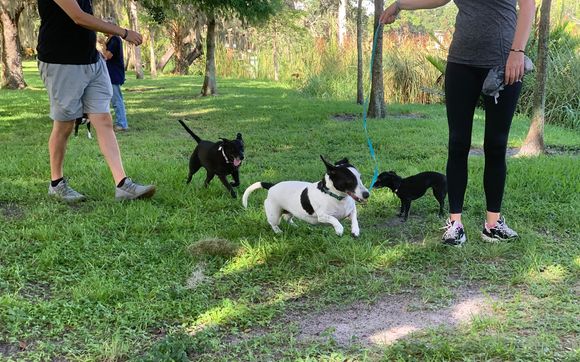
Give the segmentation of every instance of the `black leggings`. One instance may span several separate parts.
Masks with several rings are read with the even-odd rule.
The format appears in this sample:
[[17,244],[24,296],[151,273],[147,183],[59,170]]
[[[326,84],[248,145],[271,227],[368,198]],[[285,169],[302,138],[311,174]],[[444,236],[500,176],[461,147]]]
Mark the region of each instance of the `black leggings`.
[[[449,131],[449,140],[447,170],[448,193],[450,213],[461,213],[463,206],[468,174],[468,156],[471,144],[472,129],[474,112],[481,93],[482,86],[489,69],[448,62],[445,77],[445,85],[446,103]],[[506,177],[506,150],[509,132],[521,88],[521,82],[506,87],[500,94],[496,104],[494,98],[489,96],[484,96],[485,108],[485,125],[484,148],[485,157],[484,180],[484,189],[486,197],[487,210],[491,212],[500,212]]]

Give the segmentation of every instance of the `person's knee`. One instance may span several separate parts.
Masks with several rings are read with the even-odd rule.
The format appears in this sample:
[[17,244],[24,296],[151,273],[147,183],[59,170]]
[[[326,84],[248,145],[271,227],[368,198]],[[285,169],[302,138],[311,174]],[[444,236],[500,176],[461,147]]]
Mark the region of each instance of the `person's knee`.
[[496,139],[498,140],[484,142],[484,153],[487,158],[491,157],[495,157],[504,158],[506,153],[507,147],[507,139]]
[[95,127],[102,126],[106,126],[110,124],[112,127],[112,118],[110,113],[92,113],[87,115],[92,125],[97,126]]
[[53,132],[62,137],[66,138],[71,135],[74,128],[75,122],[73,121],[54,121],[53,126]]
[[461,137],[450,137],[449,140],[449,155],[453,154],[458,155],[465,154],[469,153],[469,151],[471,147],[471,142]]

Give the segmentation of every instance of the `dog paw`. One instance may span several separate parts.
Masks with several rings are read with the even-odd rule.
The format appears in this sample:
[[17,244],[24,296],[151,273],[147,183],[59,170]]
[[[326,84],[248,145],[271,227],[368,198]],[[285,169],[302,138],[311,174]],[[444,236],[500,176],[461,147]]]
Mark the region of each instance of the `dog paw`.
[[282,233],[282,230],[277,226],[272,226],[272,228],[274,232],[274,233],[278,234]]
[[352,232],[351,235],[353,238],[358,238],[360,236],[360,232]]
[[338,236],[342,236],[344,232],[344,228],[341,226],[340,228],[336,227],[335,230],[335,231],[337,235]]

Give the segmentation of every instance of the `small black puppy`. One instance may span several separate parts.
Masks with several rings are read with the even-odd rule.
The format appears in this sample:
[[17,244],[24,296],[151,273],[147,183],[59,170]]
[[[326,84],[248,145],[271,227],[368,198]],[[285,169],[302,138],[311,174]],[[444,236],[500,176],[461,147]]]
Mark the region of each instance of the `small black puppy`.
[[81,125],[86,124],[87,126],[88,134],[88,138],[92,140],[91,128],[90,121],[87,114],[83,114],[82,117],[77,118],[75,121],[75,128],[74,133],[75,137],[77,137],[79,128]]
[[447,192],[447,187],[446,176],[440,173],[434,172],[423,172],[416,175],[405,178],[400,177],[393,171],[388,171],[380,174],[374,186],[376,188],[388,187],[400,198],[401,202],[399,217],[405,217],[402,221],[406,221],[408,217],[410,209],[411,201],[422,197],[431,186],[433,193],[440,205],[439,212],[439,216],[443,216],[443,210],[445,199]]
[[[216,174],[221,182],[229,191],[232,197],[237,198],[236,191],[232,188],[240,185],[239,176],[239,168],[244,158],[244,144],[241,133],[238,133],[235,140],[230,140],[223,138],[218,142],[214,142],[203,140],[193,133],[181,119],[179,122],[198,144],[191,155],[189,165],[189,172],[187,180],[188,185],[190,183],[194,174],[202,167],[206,168],[207,174],[204,185],[207,187],[210,182]],[[232,175],[234,182],[227,182],[226,175]]]

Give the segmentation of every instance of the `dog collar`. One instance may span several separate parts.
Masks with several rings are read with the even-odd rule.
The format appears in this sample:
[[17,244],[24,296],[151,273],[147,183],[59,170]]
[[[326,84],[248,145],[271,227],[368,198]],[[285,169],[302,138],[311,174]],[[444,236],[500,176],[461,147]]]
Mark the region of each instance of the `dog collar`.
[[338,195],[334,193],[328,188],[322,183],[324,182],[319,182],[318,185],[318,189],[322,192],[340,201],[344,199],[346,197]]
[[231,163],[228,159],[224,151],[222,146],[221,146],[218,148],[219,152],[220,150],[224,158],[226,163]]

